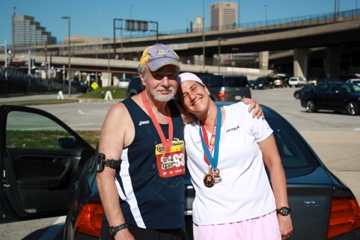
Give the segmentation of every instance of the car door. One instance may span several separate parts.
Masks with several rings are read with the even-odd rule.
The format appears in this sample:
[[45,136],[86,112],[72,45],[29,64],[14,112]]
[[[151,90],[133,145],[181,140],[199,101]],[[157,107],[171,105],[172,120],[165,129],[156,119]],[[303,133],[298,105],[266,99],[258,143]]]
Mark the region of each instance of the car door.
[[346,101],[344,99],[344,95],[337,85],[333,84],[330,87],[329,92],[327,98],[327,108],[331,110],[344,110],[345,108]]
[[18,106],[1,105],[0,110],[0,162],[2,177],[2,183],[0,187],[0,212],[2,216],[0,223],[17,220],[23,220],[62,215],[66,214],[70,206],[82,167],[95,150],[75,132],[60,120],[54,116],[44,111],[38,109]]
[[329,85],[330,84],[321,84],[314,88],[313,97],[313,99],[312,99],[319,109],[327,109],[328,103]]

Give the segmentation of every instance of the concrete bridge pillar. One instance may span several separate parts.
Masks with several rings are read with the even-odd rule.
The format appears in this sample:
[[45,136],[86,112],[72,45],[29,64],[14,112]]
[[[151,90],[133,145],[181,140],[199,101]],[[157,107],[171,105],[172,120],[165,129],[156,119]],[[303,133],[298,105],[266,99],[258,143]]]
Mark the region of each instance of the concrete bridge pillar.
[[302,77],[307,78],[308,71],[309,53],[309,49],[307,48],[295,48],[294,51],[294,60],[293,64],[294,72],[294,76],[298,77]]
[[113,82],[112,84],[112,73],[108,72],[102,72],[101,80],[102,82],[102,87],[112,86]]
[[259,67],[260,71],[262,74],[263,75],[267,75],[268,68],[269,56],[269,52],[267,51],[263,51],[259,53]]
[[333,80],[339,80],[341,72],[341,47],[327,47],[326,49],[325,68],[325,73],[327,78]]

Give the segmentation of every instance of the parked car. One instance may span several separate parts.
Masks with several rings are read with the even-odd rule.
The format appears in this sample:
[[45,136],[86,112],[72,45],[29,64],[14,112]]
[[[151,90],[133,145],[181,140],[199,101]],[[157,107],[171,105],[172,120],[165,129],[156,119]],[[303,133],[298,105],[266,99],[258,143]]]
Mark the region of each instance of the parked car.
[[132,78],[131,79],[128,86],[127,91],[127,97],[132,97],[130,96],[136,95],[141,92],[144,88],[144,87],[140,78],[140,77],[137,76]]
[[313,84],[317,84],[319,82],[319,78],[309,78],[307,81],[308,84],[313,83]]
[[240,101],[243,97],[251,98],[251,92],[248,81],[247,76],[241,75],[216,75],[208,74],[199,76],[200,78],[207,87],[210,92],[210,96],[212,100],[216,101],[225,102],[231,102]]
[[295,91],[294,94],[293,94],[296,99],[300,99],[300,98],[303,93],[303,92],[308,91],[312,89],[317,85],[313,83],[309,83],[311,84],[307,84],[303,87],[302,88]]
[[288,74],[282,73],[278,73],[273,76],[274,82],[273,80],[274,84],[274,87],[287,87],[289,86],[288,82],[290,77]]
[[272,89],[273,87],[273,79],[269,77],[260,77],[258,78],[253,82],[252,89],[270,89],[268,88]]
[[360,85],[348,83],[340,82],[324,82],[319,84],[311,90],[303,93],[301,97],[301,106],[305,108],[307,112],[315,112],[319,110],[332,110],[337,113],[346,112],[351,115],[358,115],[360,108]]
[[285,81],[283,79],[279,78],[276,78],[272,79],[273,86],[276,88],[281,87],[281,88],[285,87]]
[[118,88],[128,88],[130,80],[131,79],[120,79],[118,84]]
[[292,86],[296,87],[300,87],[306,85],[307,83],[306,79],[302,77],[292,77],[290,78],[289,79],[289,86],[292,87]]
[[[97,156],[97,152],[75,132],[53,115],[41,110],[20,106],[1,105],[0,110],[1,127],[0,132],[0,143],[2,179],[0,201],[1,222],[13,220],[25,220],[62,215],[68,211],[64,229],[64,240],[92,240],[99,239],[103,212],[95,180]],[[289,200],[294,230],[291,239],[296,240],[310,239],[355,240],[360,234],[360,209],[355,197],[349,188],[328,170],[316,154],[291,124],[272,109],[262,105],[266,119],[273,130],[281,158],[286,172]],[[185,199],[185,214],[188,234],[192,239],[192,203],[195,193],[187,173],[184,180],[186,186]]]

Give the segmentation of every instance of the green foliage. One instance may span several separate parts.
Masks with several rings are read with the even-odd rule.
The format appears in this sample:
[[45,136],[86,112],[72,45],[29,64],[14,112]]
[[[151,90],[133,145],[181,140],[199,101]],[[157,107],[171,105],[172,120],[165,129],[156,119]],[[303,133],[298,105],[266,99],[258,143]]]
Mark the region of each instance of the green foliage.
[[[7,148],[23,148],[46,149],[59,149],[58,143],[58,139],[64,137],[73,137],[65,131],[53,130],[38,130],[34,131],[12,130],[7,130],[6,135],[6,144]],[[98,142],[100,134],[100,131],[77,131],[78,134],[93,147],[95,148]]]
[[100,87],[98,88],[93,90],[78,97],[79,98],[99,98],[104,99],[106,92],[109,91],[111,92],[113,99],[122,99],[126,98],[126,93],[127,89],[123,88],[111,87]]
[[58,139],[65,136],[71,137],[66,131],[52,130],[41,130],[43,131],[38,130],[34,131],[12,130],[7,130],[6,135],[6,144],[7,148],[27,148],[50,149],[58,149]]

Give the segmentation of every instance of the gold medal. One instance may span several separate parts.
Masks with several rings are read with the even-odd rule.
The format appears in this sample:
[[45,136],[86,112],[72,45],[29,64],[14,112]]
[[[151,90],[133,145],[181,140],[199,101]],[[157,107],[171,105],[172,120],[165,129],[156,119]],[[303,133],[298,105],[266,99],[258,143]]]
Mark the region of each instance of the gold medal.
[[203,179],[204,183],[205,186],[209,188],[213,187],[215,185],[215,181],[214,176],[212,173],[208,173],[206,174],[205,174]]

